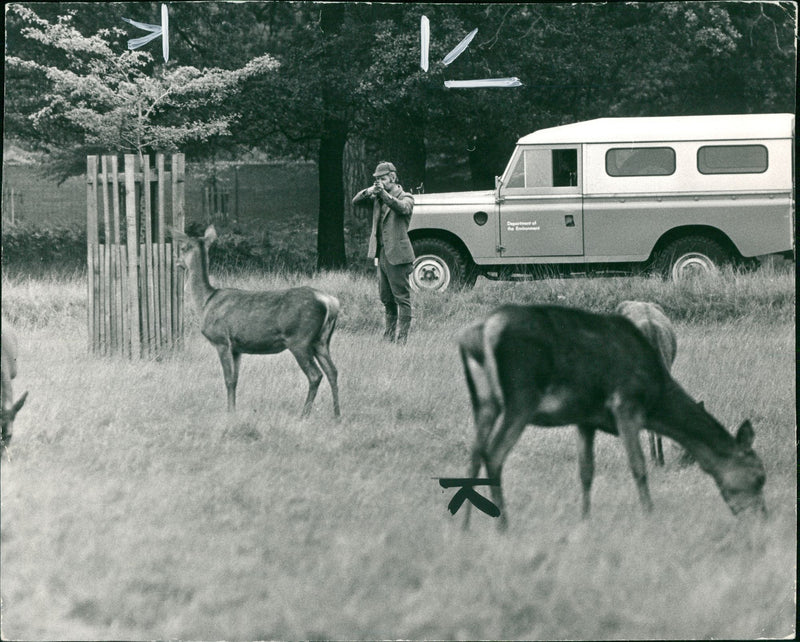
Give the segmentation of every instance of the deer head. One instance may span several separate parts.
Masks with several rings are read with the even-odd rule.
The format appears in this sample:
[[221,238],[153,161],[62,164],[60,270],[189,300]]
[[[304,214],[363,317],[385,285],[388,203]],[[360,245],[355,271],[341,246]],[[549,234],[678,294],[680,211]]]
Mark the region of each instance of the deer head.
[[736,514],[746,511],[751,511],[766,515],[766,506],[763,494],[763,488],[766,476],[763,464],[752,448],[755,433],[748,419],[740,425],[735,436],[735,450],[729,464],[724,466],[720,472],[717,481],[722,495],[732,512]]
[[198,239],[190,236],[179,230],[170,227],[173,240],[177,243],[180,251],[177,261],[177,265],[188,270],[202,255],[203,246],[207,252],[209,246],[218,238],[214,225],[210,225],[205,231],[204,237]]
[[19,411],[23,406],[27,397],[28,393],[27,391],[9,408],[0,410],[0,417],[1,433],[0,446],[6,446],[11,439],[13,432],[13,423],[16,416]]

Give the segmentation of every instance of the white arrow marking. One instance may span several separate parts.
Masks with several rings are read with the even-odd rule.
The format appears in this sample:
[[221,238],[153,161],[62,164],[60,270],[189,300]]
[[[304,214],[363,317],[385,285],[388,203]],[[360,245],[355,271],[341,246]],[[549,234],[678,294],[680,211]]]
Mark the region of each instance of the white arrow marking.
[[470,88],[493,87],[518,87],[523,85],[517,77],[509,77],[507,78],[479,79],[467,80],[449,80],[444,82],[446,88]]
[[427,73],[429,66],[429,45],[430,31],[429,20],[424,14],[421,18],[421,52],[420,65],[423,71]]
[[442,61],[445,66],[451,64],[469,45],[472,40],[478,32],[478,28],[476,28],[471,32],[449,53],[445,57]]
[[161,4],[162,24],[158,25],[143,23],[123,17],[121,19],[138,28],[152,32],[148,35],[128,40],[128,49],[133,50],[141,47],[158,37],[162,37],[162,51],[165,62],[168,61],[169,54],[168,31],[168,11],[166,5]]

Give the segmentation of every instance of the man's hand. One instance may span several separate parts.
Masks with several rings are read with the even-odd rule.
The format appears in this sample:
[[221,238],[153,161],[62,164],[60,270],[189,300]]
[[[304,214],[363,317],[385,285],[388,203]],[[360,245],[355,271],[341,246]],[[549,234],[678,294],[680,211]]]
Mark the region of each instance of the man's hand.
[[381,199],[382,201],[386,202],[389,197],[388,191],[386,191],[381,183],[377,183],[372,187],[373,193],[376,197]]

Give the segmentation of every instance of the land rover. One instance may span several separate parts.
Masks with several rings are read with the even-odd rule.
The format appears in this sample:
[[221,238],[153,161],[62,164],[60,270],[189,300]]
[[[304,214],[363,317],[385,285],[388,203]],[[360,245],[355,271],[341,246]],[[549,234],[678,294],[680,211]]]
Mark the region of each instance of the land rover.
[[545,274],[566,275],[599,271],[632,273],[651,269],[677,280],[691,273],[711,271],[724,262],[751,264],[756,256],[779,253],[792,257],[794,201],[793,114],[752,114],[742,115],[618,118],[603,118],[543,129],[521,138],[494,190],[416,195],[409,233],[416,255],[411,281],[414,289],[443,290],[454,285],[471,286],[480,274],[493,279],[522,278]]

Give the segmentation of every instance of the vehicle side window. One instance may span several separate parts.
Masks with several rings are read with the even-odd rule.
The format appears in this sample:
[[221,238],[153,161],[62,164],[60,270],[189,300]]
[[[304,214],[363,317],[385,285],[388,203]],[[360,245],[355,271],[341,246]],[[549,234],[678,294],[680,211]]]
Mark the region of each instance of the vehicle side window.
[[577,169],[578,165],[577,156],[577,149],[557,149],[552,151],[553,179],[552,185],[556,187],[577,186]]
[[616,177],[633,176],[653,176],[670,175],[675,172],[675,151],[668,147],[648,147],[646,148],[616,148],[608,150],[606,154],[606,171],[608,175]]
[[576,186],[578,169],[577,149],[526,149],[520,156],[510,175],[506,185],[507,188],[539,188]]
[[512,171],[506,185],[507,188],[525,188],[525,153],[521,153],[517,162]]
[[768,166],[768,153],[766,147],[762,145],[716,145],[700,147],[697,154],[697,163],[698,171],[703,174],[727,174],[750,173],[762,173],[766,171]]

